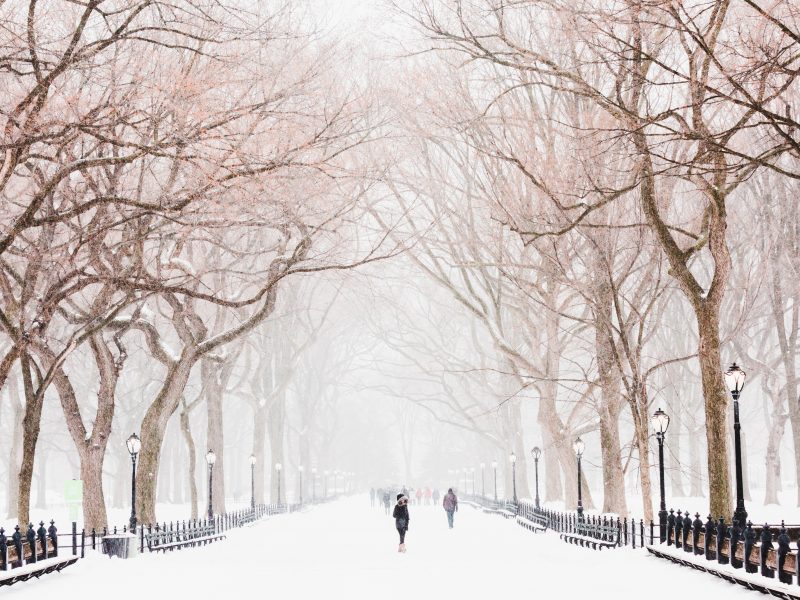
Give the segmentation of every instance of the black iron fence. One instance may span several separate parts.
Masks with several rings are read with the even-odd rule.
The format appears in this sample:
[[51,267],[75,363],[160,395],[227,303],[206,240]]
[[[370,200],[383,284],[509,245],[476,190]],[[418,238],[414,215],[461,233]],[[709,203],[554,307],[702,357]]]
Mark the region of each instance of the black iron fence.
[[798,575],[798,557],[800,553],[800,525],[772,524],[755,525],[749,521],[744,528],[735,523],[727,524],[723,517],[715,521],[709,514],[704,522],[696,512],[693,519],[688,513],[671,510],[667,521],[666,542],[647,548],[653,553],[664,558],[705,570],[724,577],[726,573],[714,565],[729,565],[735,570],[741,569],[748,574],[759,574],[765,578],[778,581],[784,584],[800,586]]
[[[743,527],[720,518],[715,521],[710,515],[703,521],[698,513],[670,510],[664,533],[665,542],[661,542],[661,528],[654,521],[614,516],[550,510],[537,506],[531,500],[498,501],[480,496],[467,495],[462,498],[490,513],[503,514],[513,513],[521,525],[533,530],[550,530],[557,533],[566,541],[597,549],[604,547],[623,547],[646,549],[653,554],[680,564],[708,572],[734,583],[770,594],[790,598],[800,598],[800,525],[770,524],[757,525],[750,523]],[[787,591],[786,586],[798,586],[796,592]],[[774,582],[784,583],[784,588],[775,587]],[[747,573],[746,577],[737,575],[737,570]]]

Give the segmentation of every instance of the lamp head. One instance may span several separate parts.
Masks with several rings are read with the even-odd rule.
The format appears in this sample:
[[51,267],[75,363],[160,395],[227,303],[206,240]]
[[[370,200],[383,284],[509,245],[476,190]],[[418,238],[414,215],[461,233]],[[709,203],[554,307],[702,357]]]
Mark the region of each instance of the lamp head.
[[509,458],[511,463],[514,464],[515,464],[516,460],[516,454],[512,451],[510,454]]
[[585,444],[579,436],[575,441],[573,445],[574,453],[575,451],[576,456],[580,458],[584,452],[585,448]]
[[668,428],[670,421],[670,416],[660,408],[653,414],[651,421],[652,420],[653,427],[655,432],[661,435],[664,435]]
[[727,386],[736,400],[737,399],[743,387],[746,377],[746,373],[734,362],[724,374]]
[[209,466],[213,466],[215,464],[216,460],[216,456],[213,450],[209,449],[206,455],[206,459],[207,463]]
[[255,455],[251,454],[249,460],[251,465],[255,465],[257,461]]
[[540,459],[541,453],[541,449],[537,446],[536,446],[532,448],[531,453],[532,457],[536,460]]
[[134,433],[127,439],[126,444],[127,448],[130,454],[135,457],[140,452],[141,446],[141,439]]

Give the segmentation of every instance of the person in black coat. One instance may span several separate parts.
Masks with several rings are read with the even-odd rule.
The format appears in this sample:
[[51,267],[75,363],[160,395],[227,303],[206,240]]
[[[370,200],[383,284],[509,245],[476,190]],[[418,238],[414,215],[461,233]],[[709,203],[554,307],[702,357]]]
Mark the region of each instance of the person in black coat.
[[397,551],[402,553],[406,552],[405,541],[405,535],[408,529],[410,518],[408,510],[408,498],[402,493],[397,495],[397,505],[394,507],[393,516],[395,520],[395,525],[400,537],[400,543]]

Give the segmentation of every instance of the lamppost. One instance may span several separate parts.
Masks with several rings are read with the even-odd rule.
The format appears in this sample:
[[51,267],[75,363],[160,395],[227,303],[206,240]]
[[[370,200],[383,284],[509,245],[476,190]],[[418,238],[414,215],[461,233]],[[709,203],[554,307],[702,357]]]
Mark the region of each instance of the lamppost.
[[660,407],[652,417],[652,422],[658,443],[659,451],[659,473],[660,495],[659,526],[659,536],[662,543],[666,541],[667,537],[667,524],[668,514],[666,509],[665,496],[664,450],[664,446],[665,434],[668,428],[670,421],[670,417]]
[[465,486],[464,487],[464,493],[468,495],[468,489],[467,478],[468,468],[464,467],[463,469],[464,481]]
[[275,469],[277,473],[277,491],[278,503],[279,507],[282,504],[281,499],[281,478],[282,464],[279,462],[275,464]]
[[582,490],[581,485],[582,481],[581,460],[585,447],[584,443],[579,436],[572,445],[577,458],[578,478],[578,499],[577,508],[578,518],[581,522],[583,519]]
[[531,455],[534,460],[535,468],[535,506],[537,509],[540,508],[539,488],[539,482],[538,465],[539,459],[541,455],[541,449],[537,446],[532,448]]
[[324,498],[327,499],[328,495],[328,480],[329,470],[325,470],[324,473]]
[[209,449],[206,455],[206,460],[209,468],[208,471],[208,519],[209,521],[213,520],[214,513],[213,512],[212,496],[213,472],[213,467],[216,460],[216,456],[213,450]]
[[251,454],[250,456],[251,474],[251,508],[253,509],[255,508],[254,477],[254,472],[257,459],[256,459],[255,455]]
[[734,434],[736,469],[736,487],[737,501],[733,519],[743,530],[746,526],[747,518],[747,512],[744,505],[743,474],[741,450],[741,429],[739,411],[739,399],[746,377],[746,373],[734,362],[725,374],[725,379],[732,396],[734,403]]
[[475,468],[471,466],[470,471],[471,476],[472,492],[473,497],[475,494]]
[[136,462],[138,454],[141,448],[141,442],[139,437],[134,433],[127,439],[126,444],[127,448],[131,456],[132,464],[132,472],[131,481],[132,489],[131,494],[132,504],[131,515],[129,521],[129,529],[131,533],[136,533],[137,522],[135,496],[136,484]]
[[301,465],[298,467],[299,475],[299,502],[302,506],[303,502],[303,477],[304,467],[305,466]]
[[485,463],[481,462],[483,463],[480,463],[481,472],[482,490],[482,497],[485,498]]
[[512,473],[513,495],[513,499],[515,506],[517,503],[516,480],[516,454],[512,451],[509,458],[512,465]]
[[316,503],[316,487],[317,475],[317,471],[316,467],[312,467],[311,471],[312,475],[312,503]]
[[495,459],[493,462],[492,460],[492,465],[494,472],[494,498],[495,504],[498,500],[497,493],[497,462]]

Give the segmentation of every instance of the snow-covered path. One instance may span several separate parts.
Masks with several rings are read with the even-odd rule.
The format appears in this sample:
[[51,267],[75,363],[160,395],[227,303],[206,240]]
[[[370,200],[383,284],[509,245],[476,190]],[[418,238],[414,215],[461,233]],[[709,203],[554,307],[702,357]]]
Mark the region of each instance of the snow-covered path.
[[551,597],[673,600],[680,589],[693,597],[757,599],[761,596],[686,568],[679,567],[641,552],[624,549],[598,552],[566,545],[554,534],[532,534],[510,521],[466,507],[456,514],[455,530],[448,530],[445,515],[440,508],[412,506],[407,555],[398,554],[393,522],[382,510],[372,509],[364,496],[314,508],[304,513],[280,516],[248,528],[231,531],[227,540],[202,548],[188,549],[163,556],[147,555],[127,561],[92,555],[60,574],[49,575],[38,581],[19,584],[0,592],[4,600],[28,600],[96,597],[117,600],[140,600],[144,597],[189,600],[244,598],[270,599],[425,600],[436,598],[498,598]]

